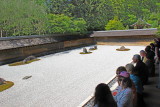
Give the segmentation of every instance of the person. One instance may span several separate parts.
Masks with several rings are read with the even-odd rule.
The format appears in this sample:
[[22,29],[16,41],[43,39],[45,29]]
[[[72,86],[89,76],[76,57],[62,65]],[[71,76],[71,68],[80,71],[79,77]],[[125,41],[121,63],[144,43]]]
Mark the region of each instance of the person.
[[147,59],[146,56],[146,52],[143,50],[141,50],[140,53],[142,61],[143,62],[145,63]]
[[130,74],[128,72],[124,71],[122,71],[119,76],[119,80],[118,81],[120,85],[118,90],[118,94],[117,92],[116,96],[114,96],[115,101],[117,102],[117,106],[120,107],[133,107],[133,94],[131,89],[132,85],[130,78]]
[[160,89],[160,65],[159,60],[160,62],[160,50],[159,52],[160,44],[160,38],[158,38],[154,39],[155,43],[154,42],[155,46],[155,51],[156,63],[159,63],[159,70],[158,72],[159,72],[158,86],[157,84],[156,88]]
[[147,83],[148,79],[148,70],[145,64],[145,63],[142,62],[140,55],[136,54],[135,54],[132,59],[135,64],[136,64],[135,67],[135,72],[136,70],[138,74],[136,75],[139,76],[141,80],[143,85]]
[[125,66],[127,70],[127,72],[131,73],[130,74],[130,78],[134,83],[136,88],[137,96],[137,103],[136,107],[142,107],[144,102],[143,97],[143,93],[142,95],[143,88],[141,79],[137,76],[134,74],[137,74],[135,70],[134,71],[134,67],[133,64],[128,64]]
[[155,52],[153,51],[151,51],[151,46],[146,46],[145,50],[146,54],[150,54],[151,55],[151,59],[154,60],[155,54]]
[[150,43],[151,51],[155,53],[155,47],[154,43]]
[[148,69],[149,74],[148,75],[152,77],[155,76],[155,70],[154,59],[153,61],[151,53],[147,53],[146,55],[147,61],[145,63]]
[[100,85],[99,83],[95,89],[95,96],[94,103],[94,107],[117,107],[117,106],[116,102],[115,102],[109,87],[108,85],[104,83],[100,83]]
[[[137,96],[135,84],[134,85],[133,81],[131,81],[132,85],[131,89],[133,93],[133,103],[134,107],[135,107],[135,106],[137,102]],[[120,86],[119,81],[118,83],[119,79],[119,76],[122,71],[127,71],[125,67],[123,66],[119,66],[116,71],[117,77],[118,86]],[[114,93],[113,92],[114,96],[117,94],[118,90],[119,87],[118,87],[113,91]]]
[[6,83],[6,82],[7,81],[2,78],[0,78],[0,85],[2,85]]
[[122,71],[126,71],[126,68],[123,66],[119,66],[116,71],[117,77]]

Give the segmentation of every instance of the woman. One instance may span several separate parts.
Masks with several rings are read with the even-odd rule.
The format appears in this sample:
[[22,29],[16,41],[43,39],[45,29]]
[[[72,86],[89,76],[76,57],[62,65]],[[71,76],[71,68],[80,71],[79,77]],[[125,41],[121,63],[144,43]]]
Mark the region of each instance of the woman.
[[137,96],[137,107],[142,107],[143,105],[143,98],[142,94],[143,88],[141,79],[137,76],[135,75],[136,73],[135,69],[134,71],[134,66],[131,64],[127,64],[126,66],[127,72],[131,73],[130,74],[130,78],[134,83],[136,88]]
[[132,85],[132,83],[130,79],[130,74],[128,72],[124,71],[120,73],[118,83],[119,81],[120,86],[119,87],[118,92],[116,96],[114,96],[115,101],[117,102],[117,106],[120,107],[133,107],[133,93],[131,89]]
[[129,71],[130,74],[130,78],[133,82],[134,83],[136,88],[136,92],[140,93],[141,94],[142,94],[142,90],[143,90],[141,79],[137,76],[134,74],[137,74],[135,70],[134,71],[134,66],[132,64],[128,64],[125,66],[128,73]]
[[145,63],[147,67],[149,72],[148,75],[149,76],[153,77],[154,75],[155,77],[155,70],[154,59],[153,61],[151,53],[147,53],[146,57],[147,59],[147,61]]
[[[132,107],[135,107],[137,103],[137,96],[135,84],[134,85],[133,81],[130,82],[132,82],[132,86],[131,89],[133,93],[133,104],[134,106]],[[127,71],[125,67],[123,66],[121,66],[117,68],[116,73],[118,78],[117,78],[118,86],[120,86],[119,82],[118,81],[119,81],[119,77],[118,77],[122,71]],[[117,93],[118,91],[118,89],[119,87],[117,87],[113,92],[114,97]]]
[[123,66],[119,66],[116,71],[117,77],[122,71],[126,71],[126,68]]
[[98,85],[97,86],[95,90],[95,94],[94,107],[117,107],[117,105],[113,98],[112,94],[111,93],[110,89],[107,84],[102,83]]

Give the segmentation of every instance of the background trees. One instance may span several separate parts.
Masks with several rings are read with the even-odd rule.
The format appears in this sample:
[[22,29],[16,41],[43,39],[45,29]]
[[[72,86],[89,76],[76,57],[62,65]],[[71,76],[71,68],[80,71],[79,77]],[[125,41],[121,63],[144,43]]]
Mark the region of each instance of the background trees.
[[10,35],[13,36],[28,35],[35,34],[40,34],[38,35],[45,33],[47,28],[48,21],[47,17],[47,13],[45,11],[43,6],[37,5],[34,1],[26,0],[12,0],[8,2],[8,0],[0,0],[0,22],[1,38],[2,36],[6,36]]
[[50,23],[49,24],[49,32],[52,33],[74,33],[72,34],[80,33],[80,32],[84,34],[85,34],[86,30],[87,30],[86,27],[86,21],[85,23],[84,19],[80,18],[76,18],[65,16],[64,14],[58,15],[53,14],[49,14],[48,17]]
[[[122,29],[130,27],[130,25],[136,22],[140,18],[152,25],[152,27],[158,27],[160,24],[160,0],[103,0],[10,0],[12,1],[6,0],[0,0],[0,36],[14,36],[27,35],[36,34],[41,35],[39,34],[54,33],[76,33],[78,32],[84,34],[86,30],[90,31],[97,30],[112,30],[111,25],[115,29]],[[119,21],[121,28],[117,27],[117,23],[112,22]],[[115,16],[119,18],[115,20]]]

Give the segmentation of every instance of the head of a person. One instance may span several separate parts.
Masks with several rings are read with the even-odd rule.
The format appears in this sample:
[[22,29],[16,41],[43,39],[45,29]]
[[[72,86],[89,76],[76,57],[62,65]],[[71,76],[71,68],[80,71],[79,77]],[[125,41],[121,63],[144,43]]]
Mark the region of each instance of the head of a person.
[[157,38],[155,38],[153,39],[154,43],[159,41],[159,39]]
[[146,52],[143,50],[141,50],[140,53],[141,56],[144,57],[146,56]]
[[136,62],[141,61],[141,59],[140,55],[136,54],[135,54],[132,59],[134,63],[138,63]]
[[155,48],[155,45],[152,43],[150,43],[150,47],[153,48]]
[[101,83],[97,85],[95,89],[95,96],[94,105],[96,105],[97,103],[98,107],[104,107],[108,105],[106,104],[110,102],[109,101],[113,100],[112,94],[108,85],[104,83]]
[[160,40],[160,38],[155,38],[154,41],[154,45],[158,45],[158,44]]
[[133,64],[130,64],[130,63],[125,66],[125,67],[128,73],[133,74],[134,74],[134,70],[135,72]]
[[146,46],[145,51],[146,53],[147,51],[147,53],[151,51],[151,46]]
[[122,71],[119,76],[119,80],[118,81],[121,87],[125,88],[124,89],[129,87],[130,89],[132,87],[132,83],[130,78],[130,74],[126,71]]
[[151,53],[147,53],[146,56],[147,59],[152,60],[152,54]]
[[117,76],[123,71],[126,71],[126,68],[123,66],[121,66],[117,68],[116,72]]

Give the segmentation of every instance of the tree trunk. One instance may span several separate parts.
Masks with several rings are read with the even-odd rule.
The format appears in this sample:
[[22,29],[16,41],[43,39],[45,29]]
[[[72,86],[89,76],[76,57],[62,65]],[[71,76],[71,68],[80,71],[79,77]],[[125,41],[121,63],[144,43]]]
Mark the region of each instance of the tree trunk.
[[2,37],[3,37],[2,33],[3,34],[1,29],[1,38]]

